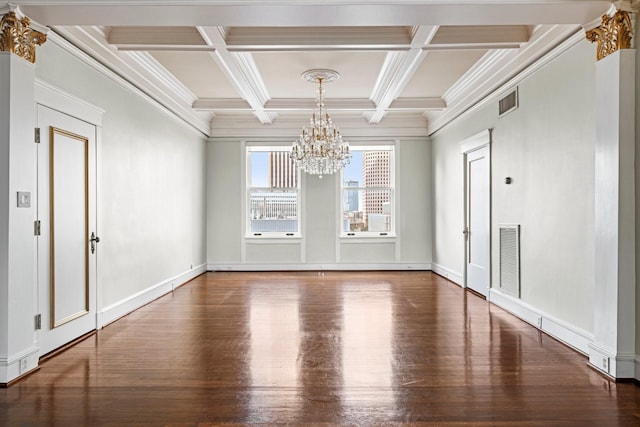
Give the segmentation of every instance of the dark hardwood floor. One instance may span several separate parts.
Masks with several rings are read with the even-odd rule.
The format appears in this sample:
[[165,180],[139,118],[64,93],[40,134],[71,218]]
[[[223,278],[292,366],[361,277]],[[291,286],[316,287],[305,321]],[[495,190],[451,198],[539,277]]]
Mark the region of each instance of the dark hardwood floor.
[[300,273],[208,273],[114,323],[42,364],[40,371],[0,392],[0,425],[111,426],[167,425],[172,426],[252,425],[341,425],[364,426],[410,425],[475,426],[639,426],[640,387],[630,383],[613,383],[588,367],[586,358],[482,299],[433,274],[426,272],[308,272]]

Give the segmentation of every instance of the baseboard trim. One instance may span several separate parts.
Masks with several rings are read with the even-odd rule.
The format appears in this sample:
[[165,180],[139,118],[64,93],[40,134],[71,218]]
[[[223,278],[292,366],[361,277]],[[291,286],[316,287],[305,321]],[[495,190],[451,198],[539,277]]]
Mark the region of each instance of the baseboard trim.
[[107,325],[164,295],[171,292],[175,289],[207,271],[207,264],[202,264],[188,271],[163,281],[120,301],[110,305],[98,312],[98,319],[97,325],[98,329],[102,328]]
[[590,346],[593,341],[593,336],[587,332],[566,323],[520,300],[505,294],[498,290],[491,288],[489,292],[489,301],[528,323],[579,352],[588,356],[590,352]]
[[432,263],[432,271],[437,274],[453,282],[462,287],[464,287],[464,279],[462,275],[446,268],[436,263]]
[[206,266],[208,271],[286,271],[353,271],[374,270],[383,271],[387,270],[392,271],[414,270],[419,271],[430,271],[432,266],[430,263],[384,263],[350,264],[336,264],[334,263],[320,264],[307,263],[303,264],[296,263],[288,264],[275,264],[259,263],[255,264],[247,263],[211,263]]
[[17,354],[15,354],[7,358],[0,358],[0,384],[7,386],[14,383],[18,379],[27,375],[38,368],[38,363],[39,347],[35,346],[32,346]]

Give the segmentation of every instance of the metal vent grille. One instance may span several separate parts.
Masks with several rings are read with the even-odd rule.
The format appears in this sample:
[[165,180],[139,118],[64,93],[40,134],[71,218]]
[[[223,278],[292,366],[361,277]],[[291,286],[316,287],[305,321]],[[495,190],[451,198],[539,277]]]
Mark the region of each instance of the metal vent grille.
[[502,116],[518,108],[518,92],[517,88],[516,88],[506,96],[499,100],[499,116]]
[[520,298],[520,265],[519,258],[520,252],[519,229],[520,225],[499,225],[499,231],[500,271],[500,281],[499,285],[502,292],[515,297]]

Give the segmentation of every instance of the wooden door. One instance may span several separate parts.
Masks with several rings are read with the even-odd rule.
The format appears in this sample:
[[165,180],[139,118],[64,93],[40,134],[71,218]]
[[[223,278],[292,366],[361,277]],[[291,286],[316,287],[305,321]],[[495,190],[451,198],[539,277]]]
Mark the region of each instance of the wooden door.
[[40,354],[45,354],[87,333],[96,329],[96,253],[97,249],[96,222],[96,126],[40,105],[38,109],[38,122],[41,134],[41,142],[38,146],[38,219],[40,223],[40,235],[38,239],[38,275],[39,311],[41,315],[41,328],[39,336]]
[[488,146],[484,146],[466,154],[466,222],[465,233],[467,237],[466,248],[466,286],[487,297],[489,288],[490,272],[490,182],[488,152]]

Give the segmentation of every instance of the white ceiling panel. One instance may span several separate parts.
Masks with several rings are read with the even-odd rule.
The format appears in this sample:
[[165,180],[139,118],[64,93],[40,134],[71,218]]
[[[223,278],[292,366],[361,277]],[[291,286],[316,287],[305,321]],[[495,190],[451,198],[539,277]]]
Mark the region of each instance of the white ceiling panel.
[[386,56],[386,52],[322,52],[261,52],[252,54],[269,92],[270,98],[300,98],[315,97],[316,88],[311,84],[300,77],[304,71],[314,68],[327,68],[337,70],[340,74],[340,79],[325,86],[327,99],[334,98],[361,98],[368,99],[379,72]]
[[168,51],[151,51],[150,54],[163,66],[177,78],[199,98],[240,98],[240,97],[213,59],[209,52],[198,52],[186,51],[182,52]]
[[484,50],[456,50],[452,51],[432,51],[428,52],[423,62],[404,89],[399,98],[432,97],[440,97],[474,64],[487,52]]

